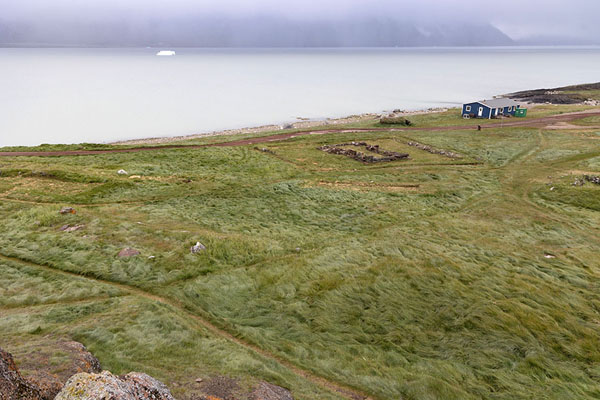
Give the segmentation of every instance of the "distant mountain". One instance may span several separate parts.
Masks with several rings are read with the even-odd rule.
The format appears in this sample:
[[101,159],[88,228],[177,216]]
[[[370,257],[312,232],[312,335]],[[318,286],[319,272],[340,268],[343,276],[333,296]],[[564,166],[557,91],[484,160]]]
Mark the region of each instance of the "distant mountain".
[[539,36],[532,36],[521,39],[514,41],[519,45],[544,46],[571,46],[594,45],[600,45],[600,38],[581,38],[558,36],[547,35],[542,36],[538,35]]
[[420,25],[391,18],[368,18],[346,21],[338,20],[298,21],[268,16],[236,19],[231,17],[192,17],[166,20],[104,21],[58,21],[42,24],[13,23],[2,22],[0,15],[0,46],[95,46],[99,47],[144,46],[193,47],[387,47],[444,46],[491,46],[514,45],[513,40],[490,24],[436,24]]

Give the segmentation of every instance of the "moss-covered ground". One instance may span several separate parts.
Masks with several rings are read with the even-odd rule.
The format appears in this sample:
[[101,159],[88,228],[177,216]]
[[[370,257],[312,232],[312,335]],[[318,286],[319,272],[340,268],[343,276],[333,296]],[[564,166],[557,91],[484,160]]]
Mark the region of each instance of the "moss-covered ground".
[[[116,373],[142,370],[162,380],[182,399],[194,392],[195,378],[219,375],[235,377],[249,385],[263,379],[291,389],[296,399],[339,399],[345,396],[297,371],[301,370],[381,399],[600,399],[600,185],[572,186],[574,179],[584,174],[600,174],[600,131],[589,128],[597,119],[579,121],[582,129],[546,130],[537,128],[349,133],[309,135],[263,145],[268,152],[249,146],[182,149],[72,157],[0,157],[0,345],[21,360],[62,337],[82,341],[108,369]],[[410,153],[410,159],[369,165],[318,150],[317,146],[354,141],[380,144],[383,149]],[[416,126],[451,126],[465,122],[453,113],[414,117]],[[453,159],[405,144],[410,140],[463,155]],[[570,111],[572,107],[547,106],[531,111],[535,117]],[[120,259],[116,254],[126,246],[140,250],[140,256]],[[189,248],[199,240],[208,250],[192,255]],[[59,230],[65,224],[85,226],[73,233]],[[75,207],[77,214],[60,215],[62,206]],[[117,175],[119,168],[139,177]]]

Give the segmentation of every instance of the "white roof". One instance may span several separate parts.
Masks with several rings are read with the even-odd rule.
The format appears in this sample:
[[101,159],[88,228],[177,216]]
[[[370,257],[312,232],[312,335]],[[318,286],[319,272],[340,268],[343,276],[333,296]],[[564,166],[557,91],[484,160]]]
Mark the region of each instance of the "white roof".
[[497,98],[499,99],[484,100],[477,102],[492,108],[501,108],[508,107],[517,106],[517,102],[511,99],[505,98]]

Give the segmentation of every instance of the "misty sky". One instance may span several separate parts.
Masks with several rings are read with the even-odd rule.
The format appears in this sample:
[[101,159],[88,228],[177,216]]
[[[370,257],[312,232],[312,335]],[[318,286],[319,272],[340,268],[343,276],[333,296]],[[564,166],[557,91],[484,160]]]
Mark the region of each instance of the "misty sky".
[[532,36],[558,36],[587,39],[596,42],[600,42],[600,0],[506,0],[469,2],[462,0],[242,0],[0,0],[0,23],[25,23],[34,28],[55,22],[66,23],[70,21],[100,23],[108,21],[135,22],[143,20],[163,20],[193,15],[204,16],[214,15],[241,18],[256,16],[278,16],[298,20],[341,20],[359,17],[378,17],[426,23],[433,22],[457,23],[463,21],[492,24],[514,39],[520,39]]

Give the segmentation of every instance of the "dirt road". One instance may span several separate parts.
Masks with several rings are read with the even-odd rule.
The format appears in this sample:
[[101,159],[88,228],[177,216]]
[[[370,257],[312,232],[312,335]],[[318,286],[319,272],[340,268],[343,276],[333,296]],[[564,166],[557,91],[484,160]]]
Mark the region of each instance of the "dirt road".
[[[280,141],[304,135],[311,135],[346,132],[387,132],[410,131],[437,131],[460,130],[477,130],[477,124],[466,125],[433,127],[376,128],[362,129],[342,129],[312,130],[290,133],[284,133],[247,139],[218,143],[199,145],[183,145],[143,146],[138,147],[97,150],[46,151],[0,152],[0,157],[35,156],[39,157],[62,156],[77,156],[113,153],[124,153],[170,149],[189,149],[209,147],[222,147],[252,145]],[[600,110],[593,110],[583,112],[563,114],[540,118],[504,120],[500,122],[482,125],[482,129],[505,127],[542,127],[561,122],[568,122],[587,117],[600,116]]]

